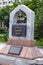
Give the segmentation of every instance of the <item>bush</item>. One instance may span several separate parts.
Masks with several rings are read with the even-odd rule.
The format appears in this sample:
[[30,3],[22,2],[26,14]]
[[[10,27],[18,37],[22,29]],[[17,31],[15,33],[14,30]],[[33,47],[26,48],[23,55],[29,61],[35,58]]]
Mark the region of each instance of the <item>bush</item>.
[[9,37],[7,32],[3,37],[5,40],[6,42],[8,38]]
[[0,34],[5,34],[7,31],[5,27],[0,27]]
[[5,42],[5,40],[2,36],[0,39],[0,42]]
[[0,37],[0,42],[6,42],[8,38],[8,33],[4,34],[3,33]]

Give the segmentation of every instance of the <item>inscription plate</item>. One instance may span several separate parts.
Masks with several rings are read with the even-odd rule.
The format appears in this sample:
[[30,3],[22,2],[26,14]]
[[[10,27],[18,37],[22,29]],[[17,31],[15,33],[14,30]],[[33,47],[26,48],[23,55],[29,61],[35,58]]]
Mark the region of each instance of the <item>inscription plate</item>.
[[21,51],[22,51],[22,47],[20,46],[16,46],[12,45],[9,50],[8,54],[11,54],[20,55]]

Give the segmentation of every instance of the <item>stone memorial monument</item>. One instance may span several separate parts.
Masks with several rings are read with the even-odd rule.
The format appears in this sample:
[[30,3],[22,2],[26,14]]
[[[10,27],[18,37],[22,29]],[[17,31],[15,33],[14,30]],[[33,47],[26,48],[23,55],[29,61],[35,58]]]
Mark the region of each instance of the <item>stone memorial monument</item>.
[[28,8],[24,5],[20,5],[18,6],[10,13],[10,17],[9,28],[9,38],[8,42],[10,42],[7,44],[12,44],[26,46],[34,46],[33,42],[34,44],[34,17],[35,15],[33,11]]
[[[35,17],[35,14],[34,11],[33,11],[24,5],[21,4],[21,5],[19,5],[10,13],[10,22],[9,22],[9,38],[7,42],[7,45],[0,51],[0,54],[4,55],[6,59],[4,59],[5,61],[4,62],[7,62],[14,65],[14,64],[17,65],[17,64],[15,64],[15,62],[14,62],[14,58],[21,58],[21,59],[27,59],[33,61],[34,59],[36,59],[36,58],[42,58],[43,56],[40,52],[37,47],[35,47],[35,45],[34,45],[34,17]],[[13,57],[13,59],[10,59],[11,57]],[[8,59],[8,56],[9,56],[9,59]],[[0,61],[3,62],[3,60]],[[27,65],[26,63],[25,65]],[[11,60],[13,60],[11,61]],[[8,61],[9,61],[9,62]],[[22,62],[21,62],[22,63]],[[23,64],[22,65],[23,65]]]

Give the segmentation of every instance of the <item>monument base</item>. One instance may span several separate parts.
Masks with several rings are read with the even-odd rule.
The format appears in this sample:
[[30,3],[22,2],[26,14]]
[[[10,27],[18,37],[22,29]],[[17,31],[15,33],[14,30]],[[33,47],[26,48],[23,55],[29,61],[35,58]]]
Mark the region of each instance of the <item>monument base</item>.
[[[13,57],[26,59],[31,60],[39,58],[43,58],[43,56],[40,51],[39,51],[37,47],[33,46],[35,47],[27,47],[23,46],[22,50],[20,54],[21,55],[11,54],[8,53],[10,48],[11,48],[12,45],[6,45],[1,51],[0,49],[0,54],[9,56]],[[12,52],[14,50],[13,48]]]
[[20,40],[8,39],[8,40],[7,44],[12,45],[17,45],[30,47],[34,47],[35,45],[34,44],[34,40],[28,41],[30,40]]

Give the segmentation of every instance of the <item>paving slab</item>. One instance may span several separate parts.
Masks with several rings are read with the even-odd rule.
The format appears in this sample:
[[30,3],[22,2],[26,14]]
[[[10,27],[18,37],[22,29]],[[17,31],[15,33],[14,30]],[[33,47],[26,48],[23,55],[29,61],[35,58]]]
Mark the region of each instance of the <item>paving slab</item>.
[[0,42],[0,51],[6,44],[7,43]]
[[39,51],[43,54],[43,47],[38,47]]

